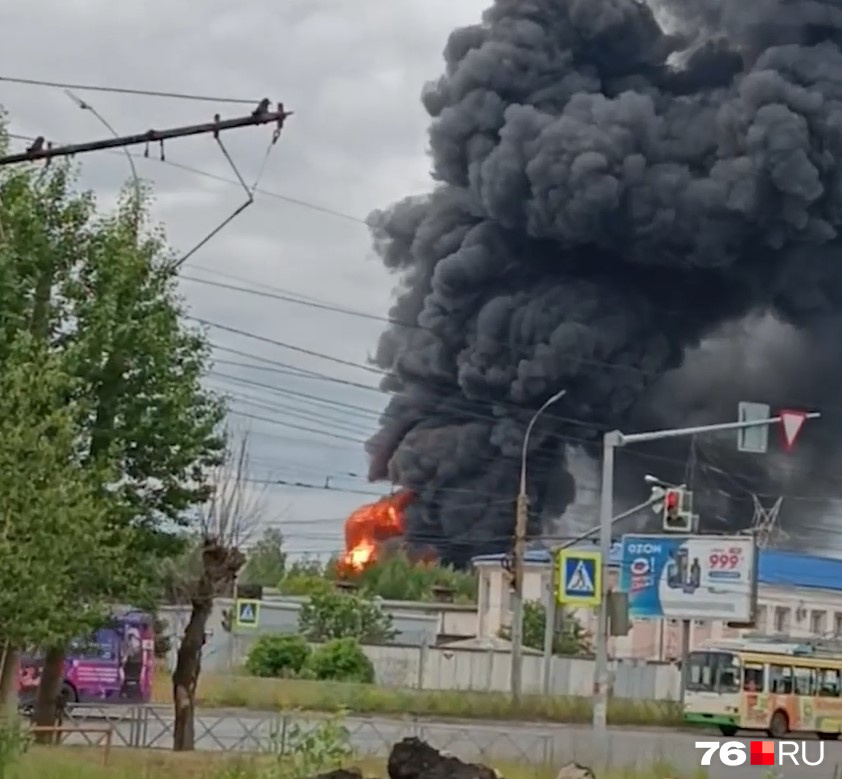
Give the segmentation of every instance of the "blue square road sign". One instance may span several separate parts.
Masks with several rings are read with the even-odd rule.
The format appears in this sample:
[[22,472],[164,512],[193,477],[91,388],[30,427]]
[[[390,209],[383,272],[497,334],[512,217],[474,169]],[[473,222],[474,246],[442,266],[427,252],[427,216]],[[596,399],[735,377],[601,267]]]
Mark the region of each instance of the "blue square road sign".
[[558,552],[557,576],[558,586],[557,598],[559,603],[568,605],[589,606],[595,606],[600,604],[602,597],[602,562],[600,553],[569,549]]
[[255,628],[259,625],[260,605],[260,600],[240,599],[236,601],[236,623],[237,627]]

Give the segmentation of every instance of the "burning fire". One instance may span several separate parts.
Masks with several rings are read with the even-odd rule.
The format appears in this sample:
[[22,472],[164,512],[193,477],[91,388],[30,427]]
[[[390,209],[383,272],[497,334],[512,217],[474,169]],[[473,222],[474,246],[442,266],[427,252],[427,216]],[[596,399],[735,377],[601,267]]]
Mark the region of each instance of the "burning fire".
[[415,496],[408,490],[403,490],[395,494],[384,497],[374,503],[362,506],[354,511],[347,519],[344,527],[346,551],[340,567],[346,572],[359,572],[377,559],[379,544],[388,539],[403,535],[404,529],[403,517],[405,509]]

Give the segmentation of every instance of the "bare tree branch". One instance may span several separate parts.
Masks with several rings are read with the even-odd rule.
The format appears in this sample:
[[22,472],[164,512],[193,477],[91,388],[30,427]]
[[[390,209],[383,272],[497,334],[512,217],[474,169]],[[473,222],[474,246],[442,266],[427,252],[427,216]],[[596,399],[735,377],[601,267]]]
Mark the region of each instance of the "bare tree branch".
[[223,460],[210,476],[213,492],[208,502],[200,508],[199,527],[203,540],[212,539],[225,546],[241,548],[247,544],[253,536],[257,526],[265,514],[267,485],[262,485],[256,491],[249,482],[249,433],[243,433],[236,437],[227,430],[225,436],[227,444]]

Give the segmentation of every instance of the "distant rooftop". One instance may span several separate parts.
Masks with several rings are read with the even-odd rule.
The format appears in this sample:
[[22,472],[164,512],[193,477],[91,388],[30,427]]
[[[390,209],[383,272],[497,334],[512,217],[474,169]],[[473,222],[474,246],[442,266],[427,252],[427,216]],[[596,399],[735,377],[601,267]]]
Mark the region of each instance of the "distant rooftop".
[[[767,549],[759,551],[758,576],[759,582],[770,585],[842,591],[842,560],[784,551]],[[551,554],[546,548],[526,551],[525,562],[533,564],[551,564]],[[622,560],[622,545],[618,542],[613,542],[608,565],[619,566]],[[502,561],[506,555],[483,555],[473,558],[473,563],[488,564]],[[571,549],[593,550],[599,546],[595,543],[584,542],[574,545]]]
[[[532,549],[526,551],[524,558],[526,563],[537,564],[551,564],[551,553],[546,549]],[[620,542],[613,542],[608,564],[620,566],[622,559],[622,546]],[[471,559],[474,564],[502,562],[505,557],[505,554],[491,554],[477,556]],[[599,547],[598,541],[586,541],[573,544],[570,549],[586,551],[597,551]]]
[[765,584],[842,591],[842,560],[777,550],[761,550],[759,557],[758,572],[759,581]]

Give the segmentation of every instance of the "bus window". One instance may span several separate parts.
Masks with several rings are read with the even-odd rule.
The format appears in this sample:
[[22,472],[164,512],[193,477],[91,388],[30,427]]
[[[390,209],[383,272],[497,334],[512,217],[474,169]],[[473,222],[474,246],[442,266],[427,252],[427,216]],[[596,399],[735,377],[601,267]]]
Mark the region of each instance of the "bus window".
[[769,669],[769,684],[770,692],[777,694],[791,694],[793,689],[792,676],[792,668],[788,666],[783,666],[774,664],[770,664]]
[[825,697],[839,697],[840,693],[840,674],[839,670],[823,669],[817,670],[818,678],[818,695]]
[[809,668],[795,667],[794,672],[794,692],[798,695],[815,695],[815,674],[814,670]]
[[739,692],[739,661],[735,655],[725,652],[693,652],[688,656],[687,665],[686,689],[692,691],[715,692]]
[[740,690],[739,677],[739,668],[735,666],[719,666],[717,673],[717,692],[737,692]]
[[744,666],[743,677],[743,690],[749,692],[764,692],[764,665],[748,664]]

